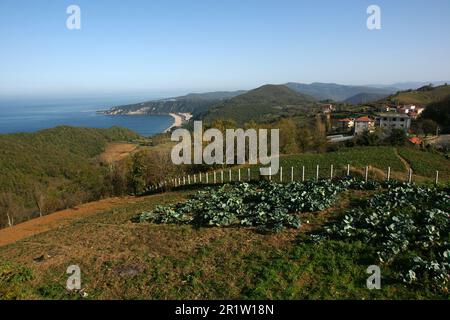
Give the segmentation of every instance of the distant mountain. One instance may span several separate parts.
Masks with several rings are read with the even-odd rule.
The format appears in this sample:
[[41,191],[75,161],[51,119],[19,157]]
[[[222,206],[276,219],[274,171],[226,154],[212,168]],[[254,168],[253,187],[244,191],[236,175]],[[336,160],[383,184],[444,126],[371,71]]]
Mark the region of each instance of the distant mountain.
[[344,103],[351,104],[355,105],[364,104],[377,101],[385,98],[390,95],[389,94],[369,93],[360,93],[347,99],[343,101]]
[[174,112],[187,112],[191,113],[195,116],[205,111],[224,100],[229,99],[247,92],[242,90],[243,91],[232,91],[234,92],[223,91],[203,93],[193,93],[183,96],[164,99],[114,107],[104,113],[111,115],[124,114],[166,114]]
[[387,96],[399,90],[395,88],[379,88],[363,86],[353,86],[343,85],[331,83],[313,83],[309,84],[295,83],[291,82],[286,84],[286,86],[295,91],[303,94],[307,94],[314,97],[318,100],[329,100],[329,99],[340,102],[344,101],[359,94],[374,94],[382,96],[382,95]]
[[428,82],[404,82],[396,83],[388,85],[368,85],[369,87],[382,88],[386,88],[390,89],[391,88],[396,88],[398,92],[399,91],[410,90],[415,90],[421,87],[431,84],[434,86],[440,86],[445,84],[446,83],[450,83],[450,81],[432,81]]
[[233,98],[225,101],[213,107],[201,116],[202,120],[211,121],[217,119],[225,119],[234,120],[237,124],[242,124],[252,120],[258,122],[270,121],[279,117],[298,114],[305,114],[317,110],[317,104],[312,96],[302,94],[290,89],[286,86],[282,85],[265,85]]
[[412,90],[402,91],[381,100],[380,103],[387,103],[399,105],[404,104],[414,104],[419,105],[426,106],[430,104],[439,102],[450,96],[450,85],[444,85],[435,87],[426,85],[416,90]]

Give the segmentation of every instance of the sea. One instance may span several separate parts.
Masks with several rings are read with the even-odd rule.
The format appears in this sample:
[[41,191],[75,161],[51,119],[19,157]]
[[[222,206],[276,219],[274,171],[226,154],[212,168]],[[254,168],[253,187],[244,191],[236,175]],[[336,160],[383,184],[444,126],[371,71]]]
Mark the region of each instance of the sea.
[[99,110],[106,110],[112,107],[122,105],[142,102],[152,100],[157,97],[123,97],[125,98],[117,97],[113,98],[68,98],[46,99],[0,99],[0,134],[27,132],[35,132],[40,130],[62,125],[66,125],[79,127],[102,128],[108,128],[114,126],[121,126],[132,130],[143,136],[148,137],[162,132],[168,128],[174,123],[174,119],[168,115],[119,115],[111,116],[98,113]]

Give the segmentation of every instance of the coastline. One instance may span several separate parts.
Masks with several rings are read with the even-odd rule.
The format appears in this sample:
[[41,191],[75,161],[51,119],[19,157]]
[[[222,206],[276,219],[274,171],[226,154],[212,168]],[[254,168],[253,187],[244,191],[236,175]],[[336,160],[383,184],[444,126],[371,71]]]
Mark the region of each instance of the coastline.
[[183,117],[181,115],[174,113],[170,113],[168,114],[174,118],[174,121],[172,125],[165,130],[164,129],[164,133],[170,132],[173,129],[181,126],[183,122]]

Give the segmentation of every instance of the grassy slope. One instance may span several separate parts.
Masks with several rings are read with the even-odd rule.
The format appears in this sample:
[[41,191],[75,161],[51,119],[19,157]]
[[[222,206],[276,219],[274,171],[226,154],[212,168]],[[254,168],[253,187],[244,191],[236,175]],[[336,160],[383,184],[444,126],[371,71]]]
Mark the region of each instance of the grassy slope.
[[450,180],[450,161],[445,158],[442,154],[436,153],[424,152],[414,148],[408,148],[404,147],[399,149],[399,153],[410,165],[414,172],[418,173],[424,176],[430,177],[434,177],[436,170],[438,170],[440,179],[446,181]]
[[436,87],[429,91],[418,91],[416,90],[408,92],[408,91],[401,92],[388,98],[389,101],[395,102],[399,104],[416,104],[425,106],[431,103],[439,102],[445,98],[450,95],[450,86],[446,85]]
[[[67,293],[64,287],[67,279],[66,270],[69,265],[78,264],[82,272],[82,286],[92,299],[235,299],[270,298],[274,299],[343,298],[367,299],[376,298],[436,298],[432,293],[406,289],[402,284],[384,282],[381,290],[367,291],[365,284],[367,267],[376,261],[375,252],[362,243],[350,243],[330,241],[319,244],[308,243],[304,238],[304,231],[289,230],[273,235],[261,235],[251,229],[233,228],[194,228],[190,226],[135,224],[129,221],[140,210],[151,210],[157,204],[179,201],[187,195],[182,192],[149,197],[144,201],[83,219],[68,226],[48,232],[0,249],[0,297],[8,298],[59,299],[79,299],[80,295]],[[307,214],[303,218],[310,221],[310,227],[321,223],[330,217],[332,211],[338,212],[368,194],[360,192],[344,193],[335,208],[319,214]],[[33,259],[42,255],[46,257],[44,261],[38,262]],[[390,270],[383,270],[383,277],[389,278]]]
[[[305,178],[310,179],[314,178],[316,174],[316,166],[319,165],[319,173],[320,177],[329,177],[331,164],[334,168],[334,176],[342,176],[346,174],[346,170],[347,164],[350,164],[352,173],[362,173],[366,165],[375,168],[369,172],[370,178],[382,178],[388,167],[391,167],[392,177],[399,179],[405,179],[407,172],[407,168],[400,158],[403,158],[412,168],[417,182],[434,181],[435,171],[439,169],[440,173],[441,181],[450,181],[450,162],[441,154],[422,151],[412,147],[404,147],[398,148],[386,146],[377,146],[375,147],[360,147],[344,148],[336,152],[322,153],[307,153],[295,155],[289,155],[281,156],[279,165],[283,167],[285,179],[290,179],[291,175],[291,167],[294,167],[294,179],[300,179],[302,174],[302,167],[305,166]],[[258,166],[253,166],[252,172],[252,177],[256,178]],[[245,170],[241,173],[247,177]],[[398,150],[398,156],[396,150]]]
[[304,165],[306,168],[307,177],[312,177],[315,175],[316,165],[318,165],[322,168],[320,174],[325,176],[329,174],[331,165],[333,165],[336,172],[342,171],[348,163],[353,167],[359,168],[361,169],[368,165],[370,165],[385,170],[389,165],[393,171],[405,171],[405,168],[399,159],[395,154],[395,149],[391,147],[355,147],[339,150],[341,151],[320,154],[308,153],[300,155],[295,155],[283,157],[279,164],[289,169],[292,166],[299,168]]

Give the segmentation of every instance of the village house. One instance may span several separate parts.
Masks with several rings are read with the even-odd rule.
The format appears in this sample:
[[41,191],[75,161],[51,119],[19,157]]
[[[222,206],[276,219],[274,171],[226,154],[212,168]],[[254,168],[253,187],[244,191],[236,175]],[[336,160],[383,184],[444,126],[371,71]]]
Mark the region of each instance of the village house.
[[345,118],[343,119],[339,119],[338,121],[340,129],[345,130],[346,130],[350,129],[354,127],[354,119],[349,118]]
[[385,129],[389,130],[394,129],[401,129],[405,131],[406,132],[408,131],[411,125],[411,119],[407,114],[393,113],[383,113],[378,115],[376,119],[376,126]]
[[364,131],[373,132],[375,128],[374,126],[375,122],[375,121],[370,118],[366,116],[362,116],[364,117],[360,117],[354,120],[354,134],[357,135],[363,133]]
[[392,107],[388,105],[382,105],[382,106],[377,108],[378,112],[391,112],[392,110],[396,110],[396,108],[394,107]]
[[403,106],[397,107],[397,112],[401,114],[405,114],[409,116],[413,119],[415,119],[423,112],[425,108],[414,105],[405,105]]

